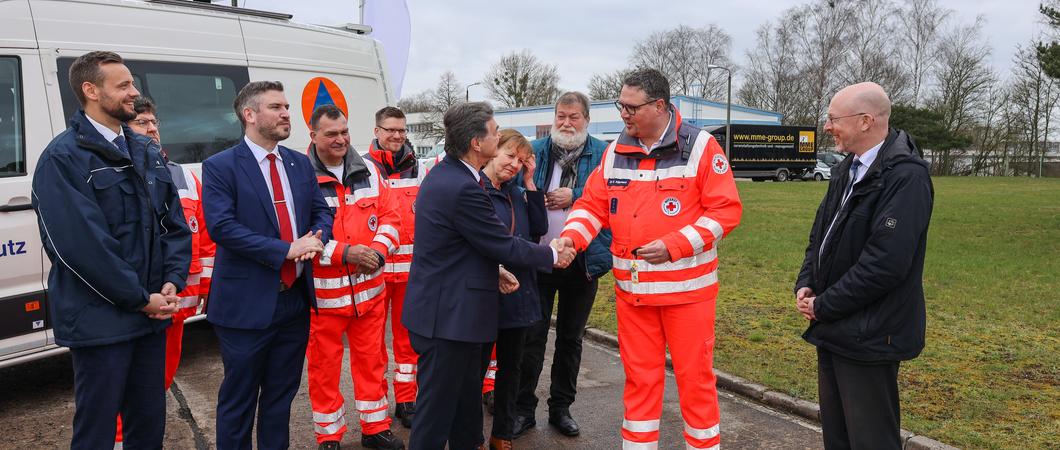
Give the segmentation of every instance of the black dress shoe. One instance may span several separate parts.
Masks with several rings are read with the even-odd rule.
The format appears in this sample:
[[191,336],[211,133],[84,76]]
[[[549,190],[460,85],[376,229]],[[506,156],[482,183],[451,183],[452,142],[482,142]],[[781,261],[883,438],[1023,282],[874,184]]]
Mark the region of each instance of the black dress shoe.
[[532,417],[516,415],[513,420],[513,439],[519,437],[529,430],[536,426],[536,420]]
[[482,397],[483,404],[485,405],[487,410],[490,415],[495,415],[495,396],[494,391],[490,391],[483,394]]
[[341,442],[337,441],[330,440],[322,442],[318,445],[318,450],[341,450],[340,443]]
[[405,428],[411,429],[413,417],[416,413],[416,407],[415,402],[405,402],[401,403],[398,403],[395,408],[395,416]]
[[405,449],[405,445],[400,439],[393,435],[390,430],[384,430],[382,432],[370,435],[362,435],[361,444],[363,447],[370,448],[390,450],[401,450]]
[[579,435],[580,431],[577,422],[572,417],[568,411],[557,411],[553,412],[550,412],[548,422],[562,434],[571,437]]

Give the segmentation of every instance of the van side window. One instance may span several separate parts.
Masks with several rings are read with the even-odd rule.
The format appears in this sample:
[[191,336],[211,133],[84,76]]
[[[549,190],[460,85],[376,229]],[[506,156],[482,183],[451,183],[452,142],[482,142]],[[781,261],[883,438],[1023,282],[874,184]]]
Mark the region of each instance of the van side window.
[[27,175],[24,135],[22,93],[20,61],[17,57],[0,56],[0,177]]
[[[237,143],[242,136],[242,130],[233,108],[234,99],[239,90],[250,81],[247,67],[186,63],[126,60],[126,64],[134,75],[138,89],[154,101],[158,109],[159,129],[162,145],[171,160],[178,163],[197,163]],[[62,84],[61,95],[66,116],[71,117],[79,106],[68,86],[68,72],[74,58],[61,58],[58,62],[60,80]]]

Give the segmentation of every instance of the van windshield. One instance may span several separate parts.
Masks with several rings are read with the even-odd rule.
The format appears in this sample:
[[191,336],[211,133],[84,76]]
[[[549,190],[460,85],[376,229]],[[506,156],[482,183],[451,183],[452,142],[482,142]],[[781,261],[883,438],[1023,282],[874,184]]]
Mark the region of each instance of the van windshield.
[[[236,95],[241,88],[249,82],[249,75],[246,67],[205,64],[126,60],[125,64],[133,74],[136,85],[141,94],[150,97],[156,105],[162,146],[171,160],[178,163],[197,163],[237,143],[242,136],[242,129],[232,106]],[[80,106],[69,89],[61,89],[61,96],[66,117],[71,117]],[[59,58],[59,72],[61,85],[68,85],[68,70],[74,58]]]

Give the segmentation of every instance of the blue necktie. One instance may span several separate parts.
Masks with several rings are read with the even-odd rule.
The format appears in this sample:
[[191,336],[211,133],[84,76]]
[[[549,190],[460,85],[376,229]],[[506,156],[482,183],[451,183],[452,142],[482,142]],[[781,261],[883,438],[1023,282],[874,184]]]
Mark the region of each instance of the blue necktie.
[[130,154],[128,146],[124,135],[119,134],[112,142],[116,145],[119,151],[124,155],[128,157]]
[[839,206],[836,210],[832,220],[821,242],[818,254],[819,263],[820,265],[820,257],[825,245],[829,238],[833,227],[839,215],[852,192],[853,187],[856,181],[858,170],[862,164],[858,159],[854,159],[850,167],[848,177],[849,179]]
[[862,164],[859,160],[855,158],[852,162],[851,166],[849,170],[849,181],[842,200],[841,205],[845,205],[845,203],[851,194],[854,185],[857,178],[857,174],[859,169]]

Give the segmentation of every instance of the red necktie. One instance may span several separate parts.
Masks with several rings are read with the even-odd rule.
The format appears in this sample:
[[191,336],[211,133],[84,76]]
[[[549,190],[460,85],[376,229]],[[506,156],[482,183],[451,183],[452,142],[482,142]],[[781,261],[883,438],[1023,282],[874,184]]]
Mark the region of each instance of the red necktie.
[[[276,155],[271,153],[266,156],[270,162],[270,174],[273,193],[273,201],[277,216],[280,232],[280,238],[288,242],[293,242],[294,236],[282,185],[276,163]],[[281,280],[287,288],[292,286],[296,279],[296,268],[294,260],[285,260],[281,268]]]

